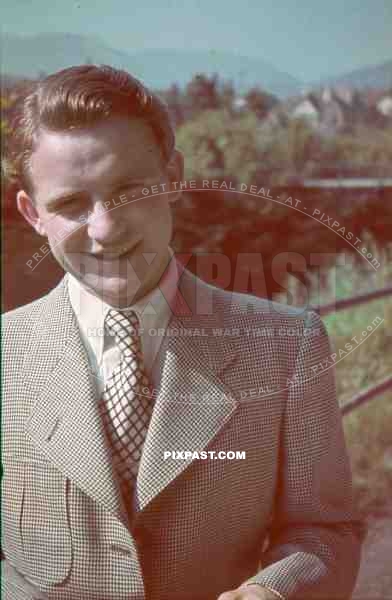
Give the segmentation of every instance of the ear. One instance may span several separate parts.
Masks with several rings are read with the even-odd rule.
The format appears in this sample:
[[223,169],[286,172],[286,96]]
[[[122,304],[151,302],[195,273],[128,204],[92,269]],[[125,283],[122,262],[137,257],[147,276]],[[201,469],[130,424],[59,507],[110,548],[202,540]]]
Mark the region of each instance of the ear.
[[17,204],[17,208],[20,213],[25,219],[35,230],[38,234],[44,237],[47,237],[47,235],[43,222],[42,218],[40,217],[31,197],[23,190],[21,190],[17,193],[16,200]]
[[184,173],[184,158],[182,153],[178,150],[174,148],[173,154],[169,162],[166,167],[166,171],[169,183],[169,194],[168,199],[170,203],[175,203],[181,196],[182,192],[179,187],[180,182],[183,181]]

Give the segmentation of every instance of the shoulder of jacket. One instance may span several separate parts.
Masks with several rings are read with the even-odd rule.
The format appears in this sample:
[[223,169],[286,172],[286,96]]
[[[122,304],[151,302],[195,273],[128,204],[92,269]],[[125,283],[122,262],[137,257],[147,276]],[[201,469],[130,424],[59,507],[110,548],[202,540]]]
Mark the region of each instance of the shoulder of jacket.
[[217,305],[221,304],[224,308],[232,313],[236,313],[243,316],[247,316],[258,315],[266,318],[281,317],[291,319],[298,321],[306,321],[309,314],[309,308],[303,308],[295,307],[263,297],[256,296],[252,294],[244,292],[229,291],[224,289],[210,286],[214,288],[214,292]]
[[12,325],[13,323],[17,324],[23,321],[27,321],[29,320],[34,321],[41,316],[42,312],[47,302],[50,304],[57,301],[57,298],[63,293],[67,283],[66,277],[62,277],[60,281],[51,289],[47,293],[36,299],[30,302],[15,308],[2,314],[2,325]]
[[47,293],[39,298],[26,304],[17,307],[4,313],[1,315],[2,325],[2,329],[3,331],[14,324],[24,323],[26,324],[30,321],[34,321],[35,316],[37,316],[40,312],[48,295]]

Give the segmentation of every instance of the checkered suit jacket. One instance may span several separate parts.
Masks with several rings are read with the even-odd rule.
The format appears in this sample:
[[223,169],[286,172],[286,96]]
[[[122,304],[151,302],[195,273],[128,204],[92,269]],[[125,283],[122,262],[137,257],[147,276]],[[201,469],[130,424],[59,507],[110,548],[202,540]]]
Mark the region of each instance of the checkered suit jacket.
[[[356,579],[360,557],[362,526],[353,507],[351,477],[332,370],[314,370],[331,352],[328,336],[319,316],[313,311],[306,312],[245,294],[227,292],[206,284],[185,269],[181,277],[169,327],[173,333],[164,338],[154,367],[159,389],[139,471],[137,488],[138,506],[129,514],[119,492],[97,408],[96,390],[67,291],[67,274],[49,294],[3,315],[3,492],[2,563],[4,600],[126,600],[214,600],[223,592],[254,581],[274,589],[287,598],[349,598]],[[163,460],[163,451],[203,450],[246,451],[245,460],[211,459]]]

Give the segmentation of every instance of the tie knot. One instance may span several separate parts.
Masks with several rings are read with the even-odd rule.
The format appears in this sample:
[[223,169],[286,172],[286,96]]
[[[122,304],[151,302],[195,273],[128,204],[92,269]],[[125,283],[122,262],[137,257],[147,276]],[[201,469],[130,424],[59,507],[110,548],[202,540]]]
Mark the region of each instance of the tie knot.
[[114,335],[117,343],[121,346],[124,345],[129,345],[130,342],[134,337],[139,335],[139,330],[140,324],[139,319],[134,310],[126,314],[120,311],[114,309],[110,309],[105,318],[105,328],[109,335]]

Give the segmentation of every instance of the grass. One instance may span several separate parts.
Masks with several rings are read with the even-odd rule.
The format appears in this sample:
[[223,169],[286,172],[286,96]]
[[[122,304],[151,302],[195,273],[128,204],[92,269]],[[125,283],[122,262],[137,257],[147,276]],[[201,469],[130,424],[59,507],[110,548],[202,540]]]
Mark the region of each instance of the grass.
[[391,442],[392,420],[392,393],[386,393],[345,417],[344,426],[351,462],[353,474],[354,489],[358,506],[363,514],[372,514],[386,511],[390,511],[390,501],[392,494],[392,446]]
[[[391,509],[392,487],[392,389],[391,389],[344,416],[344,428],[352,467],[354,488],[358,505],[363,515]],[[354,335],[361,340],[361,331],[379,315],[385,321],[352,352],[336,365],[336,378],[339,404],[342,405],[360,392],[390,376],[392,372],[392,296],[334,313],[323,318],[335,348],[342,348]],[[349,297],[368,292],[374,288],[392,285],[392,274],[391,247],[383,252],[381,266],[377,273],[358,264],[348,263],[346,272],[339,270],[339,278],[334,278],[337,298]]]
[[[344,417],[344,428],[352,466],[354,486],[359,508],[366,513],[373,513],[384,509],[392,496],[392,390],[373,398],[366,404],[356,409]],[[378,383],[391,374],[392,368],[392,338],[386,317],[384,323],[378,327],[376,331],[336,366],[336,377],[339,403],[343,405],[358,393]],[[343,334],[339,331],[339,321],[334,323],[331,334],[335,346],[341,347],[355,335],[359,338],[364,325],[370,323],[375,315],[383,316],[383,311],[379,301],[366,305],[363,309],[357,308],[357,314],[352,315],[352,329],[349,335]],[[348,310],[342,322],[342,330],[350,324],[350,314],[356,309]],[[357,327],[358,320],[362,321],[362,327]],[[389,299],[389,310],[392,307]]]

